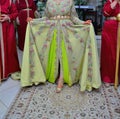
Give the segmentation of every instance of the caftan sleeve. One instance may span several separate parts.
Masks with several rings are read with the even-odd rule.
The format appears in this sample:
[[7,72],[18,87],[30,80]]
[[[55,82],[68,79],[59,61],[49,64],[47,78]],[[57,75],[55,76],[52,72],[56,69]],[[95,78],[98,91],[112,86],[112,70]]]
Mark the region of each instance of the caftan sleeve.
[[50,15],[49,14],[47,7],[46,7],[44,12],[44,16],[43,14],[42,18],[37,18],[33,19],[32,23],[33,22],[35,21],[36,23],[36,21],[41,22],[42,21],[49,20]]
[[10,11],[9,15],[10,21],[11,21],[15,20],[18,14],[18,12],[15,4],[13,2],[10,7]]
[[104,16],[109,17],[110,16],[114,16],[115,10],[116,9],[112,9],[111,6],[111,1],[109,0],[104,4],[103,11]]
[[[48,6],[46,5],[44,13],[44,17],[48,17],[49,19],[50,15],[48,11]],[[47,3],[46,2],[46,4],[47,4]]]
[[78,18],[78,15],[75,8],[74,4],[73,2],[70,13],[71,19],[74,24],[80,24],[85,22],[81,20]]

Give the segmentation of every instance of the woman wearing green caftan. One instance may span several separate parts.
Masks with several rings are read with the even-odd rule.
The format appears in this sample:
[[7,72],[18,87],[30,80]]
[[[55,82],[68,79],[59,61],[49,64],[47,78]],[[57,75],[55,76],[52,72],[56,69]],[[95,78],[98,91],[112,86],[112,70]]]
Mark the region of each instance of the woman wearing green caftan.
[[57,92],[60,92],[62,88],[64,83],[69,84],[67,85],[71,86],[76,83],[80,83],[80,91],[84,91],[86,90],[91,91],[93,87],[94,88],[96,89],[100,87],[101,83],[101,81],[99,69],[99,61],[97,52],[96,43],[94,32],[92,24],[88,21],[85,22],[80,20],[77,16],[74,6],[74,4],[72,0],[48,0],[46,4],[45,16],[43,18],[35,19],[31,20],[33,21],[28,22],[26,33],[25,44],[22,63],[21,78],[21,83],[22,87],[36,85],[48,81],[52,83],[55,83],[58,78]]

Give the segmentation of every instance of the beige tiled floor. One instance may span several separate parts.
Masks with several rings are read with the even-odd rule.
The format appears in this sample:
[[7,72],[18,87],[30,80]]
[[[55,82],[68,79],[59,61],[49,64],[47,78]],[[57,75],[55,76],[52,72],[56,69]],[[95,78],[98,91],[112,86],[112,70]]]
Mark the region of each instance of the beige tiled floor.
[[[3,82],[2,83],[0,86],[0,119],[4,119],[3,118],[5,114],[8,110],[8,109],[14,100],[16,96],[20,89],[20,82],[17,80],[12,80],[10,77],[7,81]],[[22,52],[18,50],[18,54],[20,63],[21,66],[22,58]],[[100,47],[101,41],[99,40],[97,40],[98,49],[100,52]],[[99,39],[102,37],[98,36],[95,38]],[[120,94],[120,87],[118,89]]]
[[9,80],[2,82],[2,84],[0,86],[0,119],[2,119],[5,114],[13,101],[15,98],[20,89],[20,82],[18,81],[13,80],[10,78],[7,79]]

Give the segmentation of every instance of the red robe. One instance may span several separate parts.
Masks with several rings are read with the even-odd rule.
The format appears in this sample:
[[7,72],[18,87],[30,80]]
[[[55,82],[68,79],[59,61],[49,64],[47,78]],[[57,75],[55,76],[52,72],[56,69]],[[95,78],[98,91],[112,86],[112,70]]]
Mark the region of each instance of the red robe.
[[0,22],[0,79],[7,78],[9,74],[13,73],[14,72],[20,71],[20,69],[18,59],[17,53],[16,46],[15,31],[13,22],[14,21],[18,14],[15,4],[11,3],[10,0],[0,0],[0,9],[1,7],[0,13],[3,14],[7,14],[9,16],[10,20],[11,21]]
[[[17,28],[18,32],[18,45],[19,49],[23,50],[24,48],[25,35],[26,31],[27,22],[26,21],[27,17],[35,18],[34,17],[34,13],[36,9],[36,7],[34,1],[32,0],[16,0],[16,4],[18,11],[19,15],[18,13],[18,17],[20,24],[19,26],[18,24],[18,30]],[[29,11],[27,15],[27,12],[26,8],[27,8],[29,8]],[[28,6],[27,7],[26,1],[28,2]],[[28,15],[29,13],[29,17]]]
[[[111,19],[113,20],[106,20],[104,23],[104,24],[102,32],[102,36],[101,57],[101,75],[103,82],[110,83],[114,83],[115,79],[115,74],[116,60],[116,56],[117,36],[118,22],[119,21]],[[120,14],[120,6],[118,3],[115,9],[112,9],[110,5],[112,3],[108,0],[105,4],[103,8],[103,13],[105,17],[116,17],[119,12]]]

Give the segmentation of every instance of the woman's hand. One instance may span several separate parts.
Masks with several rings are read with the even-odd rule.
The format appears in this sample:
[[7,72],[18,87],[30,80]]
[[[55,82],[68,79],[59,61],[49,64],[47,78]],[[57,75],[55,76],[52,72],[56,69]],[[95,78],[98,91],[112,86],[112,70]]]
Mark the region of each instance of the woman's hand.
[[10,19],[8,15],[4,14],[2,14],[0,18],[0,22],[9,21]]
[[89,25],[90,25],[92,21],[91,20],[87,20],[83,23]]
[[26,21],[29,22],[33,20],[31,17],[27,17]]
[[112,9],[115,9],[117,4],[120,3],[120,0],[114,0],[110,5]]

